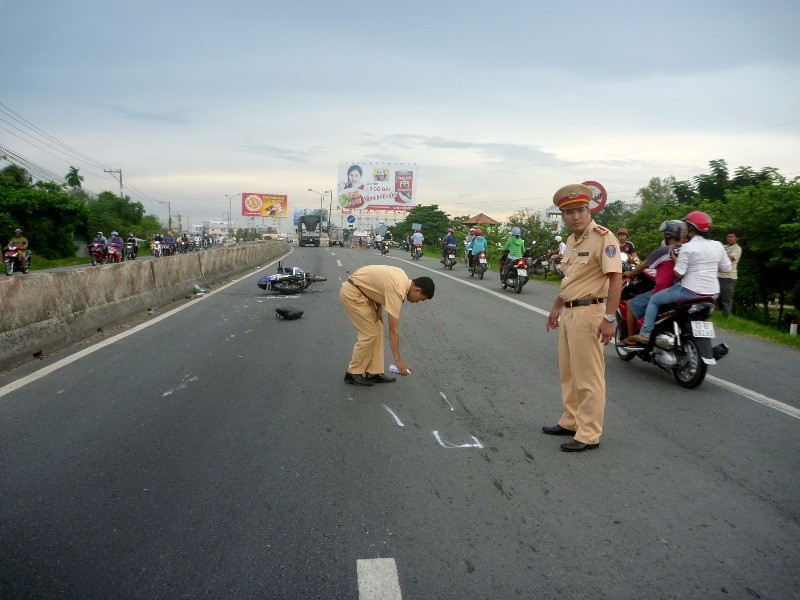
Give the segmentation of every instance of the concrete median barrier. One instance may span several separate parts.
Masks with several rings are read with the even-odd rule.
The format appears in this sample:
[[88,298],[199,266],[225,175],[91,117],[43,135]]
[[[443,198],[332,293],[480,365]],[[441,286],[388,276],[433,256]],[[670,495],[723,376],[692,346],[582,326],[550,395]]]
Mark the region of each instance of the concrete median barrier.
[[27,275],[16,275],[0,279],[0,369],[7,369],[31,358],[38,353],[47,354],[96,333],[101,328],[113,326],[149,309],[161,307],[192,293],[195,285],[211,285],[268,263],[289,250],[285,242],[269,241],[240,247],[212,249],[200,252],[145,261],[127,261],[123,263],[43,273],[32,272]]

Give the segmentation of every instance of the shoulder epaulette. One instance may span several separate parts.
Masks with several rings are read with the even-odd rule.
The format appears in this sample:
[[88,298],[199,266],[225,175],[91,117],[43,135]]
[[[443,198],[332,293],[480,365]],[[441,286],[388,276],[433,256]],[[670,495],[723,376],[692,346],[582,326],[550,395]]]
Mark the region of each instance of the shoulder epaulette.
[[601,235],[607,235],[610,231],[607,229],[599,225],[597,225],[592,229],[596,232]]

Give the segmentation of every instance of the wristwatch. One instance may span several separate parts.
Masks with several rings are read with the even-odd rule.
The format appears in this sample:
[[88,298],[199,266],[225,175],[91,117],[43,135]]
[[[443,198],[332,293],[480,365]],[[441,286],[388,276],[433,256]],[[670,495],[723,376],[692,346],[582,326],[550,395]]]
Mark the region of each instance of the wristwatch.
[[611,314],[604,314],[603,317],[604,320],[610,323],[613,323],[615,320],[615,316]]

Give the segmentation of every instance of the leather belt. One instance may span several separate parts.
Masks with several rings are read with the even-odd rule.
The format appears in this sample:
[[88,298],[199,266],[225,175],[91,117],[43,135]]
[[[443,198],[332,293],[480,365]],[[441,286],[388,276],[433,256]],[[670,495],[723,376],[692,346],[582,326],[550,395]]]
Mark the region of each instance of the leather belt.
[[591,298],[589,299],[584,299],[569,301],[565,301],[563,304],[565,308],[571,308],[579,306],[588,306],[596,304],[600,304],[605,302],[605,298]]
[[352,279],[348,277],[347,280],[347,282],[356,288],[360,293],[366,297],[366,295],[363,291]]

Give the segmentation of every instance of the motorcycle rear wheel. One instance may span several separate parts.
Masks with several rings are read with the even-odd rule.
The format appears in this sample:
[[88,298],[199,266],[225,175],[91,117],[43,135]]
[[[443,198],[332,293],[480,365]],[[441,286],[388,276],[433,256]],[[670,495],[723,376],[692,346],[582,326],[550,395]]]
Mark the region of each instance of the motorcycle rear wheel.
[[517,294],[520,294],[524,285],[524,282],[522,282],[521,278],[518,277],[517,280],[516,287],[515,285],[515,290]]
[[687,389],[693,389],[700,385],[704,380],[707,370],[707,365],[702,359],[699,351],[693,339],[687,337],[683,339],[684,352],[688,360],[687,367],[673,369],[673,375],[678,384]]
[[479,278],[482,280],[484,277],[485,271],[486,270],[482,268],[480,269]]

